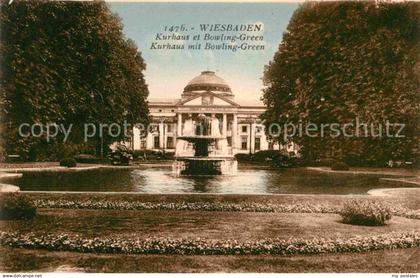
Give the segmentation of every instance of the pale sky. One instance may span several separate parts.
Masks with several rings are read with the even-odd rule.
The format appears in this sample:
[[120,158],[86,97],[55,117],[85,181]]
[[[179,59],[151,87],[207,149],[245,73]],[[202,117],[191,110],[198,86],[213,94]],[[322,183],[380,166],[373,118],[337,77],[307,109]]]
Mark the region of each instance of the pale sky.
[[[145,75],[150,91],[149,99],[174,98],[179,98],[186,84],[203,70],[213,70],[229,84],[237,100],[244,101],[258,101],[261,96],[263,68],[272,58],[277,49],[291,16],[299,4],[295,3],[159,3],[121,3],[113,2],[108,4],[113,12],[117,13],[122,19],[125,35],[136,43],[147,65]],[[198,30],[200,24],[238,24],[263,23],[264,31],[255,34],[264,36],[265,49],[261,51],[241,51],[233,52],[225,50],[153,50],[149,47],[155,39],[156,33],[162,32],[165,25],[177,25],[184,24],[189,27],[193,26]],[[183,34],[194,34],[186,32]]]

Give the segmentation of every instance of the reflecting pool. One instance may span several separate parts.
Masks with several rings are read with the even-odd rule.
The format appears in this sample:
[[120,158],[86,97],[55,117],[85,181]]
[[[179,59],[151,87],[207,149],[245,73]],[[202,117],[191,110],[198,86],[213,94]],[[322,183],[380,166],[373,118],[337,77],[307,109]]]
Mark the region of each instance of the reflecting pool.
[[141,169],[129,170],[102,170],[42,175],[24,175],[22,179],[15,181],[21,190],[34,191],[94,191],[117,192],[166,193],[209,193],[232,194],[365,194],[371,189],[398,186],[388,183],[380,183],[379,176],[344,174],[336,174],[319,172],[302,168],[272,170],[257,168],[251,168],[239,169],[235,176],[195,177],[175,177],[169,167],[158,168],[154,167],[145,167]]

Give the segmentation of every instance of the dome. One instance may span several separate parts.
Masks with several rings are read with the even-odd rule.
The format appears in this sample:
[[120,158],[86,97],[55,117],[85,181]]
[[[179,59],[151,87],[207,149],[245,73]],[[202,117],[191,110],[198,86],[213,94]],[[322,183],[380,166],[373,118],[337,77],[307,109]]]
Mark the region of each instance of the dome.
[[187,85],[184,89],[184,93],[189,93],[207,91],[211,91],[217,93],[227,94],[228,95],[232,95],[231,89],[227,83],[223,79],[218,76],[212,71],[203,71],[200,75],[192,79]]

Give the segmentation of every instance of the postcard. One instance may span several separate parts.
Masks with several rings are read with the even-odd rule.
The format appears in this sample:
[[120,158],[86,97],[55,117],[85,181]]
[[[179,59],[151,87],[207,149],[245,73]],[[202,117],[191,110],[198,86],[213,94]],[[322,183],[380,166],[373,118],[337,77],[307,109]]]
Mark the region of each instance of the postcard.
[[418,277],[420,236],[419,39],[420,3],[412,1],[199,1],[193,2],[8,0],[1,2],[0,70],[0,270],[4,277],[78,277],[107,274],[113,277],[176,273],[221,273],[227,275],[251,273],[255,276],[337,276]]

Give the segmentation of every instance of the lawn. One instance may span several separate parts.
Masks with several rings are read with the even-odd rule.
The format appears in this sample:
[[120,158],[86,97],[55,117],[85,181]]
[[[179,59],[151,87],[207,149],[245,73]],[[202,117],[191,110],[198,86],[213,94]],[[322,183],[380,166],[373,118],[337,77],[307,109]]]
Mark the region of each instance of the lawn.
[[264,272],[275,273],[284,272],[373,272],[414,273],[419,272],[418,262],[420,258],[420,252],[419,248],[376,251],[366,253],[327,254],[312,256],[294,256],[288,257],[268,255],[256,256],[202,256],[136,255],[110,254],[88,254],[68,252],[53,252],[42,250],[35,250],[0,248],[0,252],[8,256],[1,256],[0,269],[10,272],[24,272],[28,271],[43,272],[130,272]]
[[161,211],[157,210],[143,211],[99,210],[77,209],[39,209],[36,217],[30,221],[0,221],[0,226],[2,231],[25,233],[32,232],[46,234],[54,234],[63,233],[85,237],[117,236],[123,238],[134,238],[145,239],[150,237],[173,238],[201,238],[221,240],[231,239],[241,241],[269,238],[276,238],[287,239],[293,236],[306,238],[317,237],[333,238],[338,236],[347,238],[359,235],[381,234],[396,231],[400,232],[407,231],[420,230],[420,221],[397,217],[393,217],[387,226],[375,227],[349,225],[340,222],[340,216],[335,214],[301,213],[274,213],[240,212],[181,211]]
[[287,205],[294,204],[310,204],[318,206],[342,206],[342,204],[350,199],[356,198],[362,200],[374,200],[387,202],[395,206],[401,206],[410,209],[420,209],[420,203],[417,192],[413,194],[403,194],[404,192],[395,191],[397,193],[384,196],[358,195],[337,195],[315,194],[284,194],[268,195],[232,194],[152,194],[124,193],[117,193],[99,192],[91,193],[86,192],[64,193],[60,192],[50,193],[24,192],[24,194],[33,200],[59,200],[83,202],[92,200],[100,202],[109,202],[113,201],[118,202],[122,201],[127,202],[175,203],[198,203],[202,202],[213,203],[231,203],[235,204],[246,203],[273,204],[283,204]]
[[[420,230],[420,220],[394,216],[386,226],[358,226],[341,223],[341,217],[336,213],[266,212],[222,211],[159,209],[83,209],[44,207],[37,210],[38,214],[32,221],[14,220],[0,221],[0,230],[22,234],[57,235],[62,233],[87,239],[98,238],[113,238],[131,241],[148,239],[152,237],[167,239],[194,239],[198,237],[212,241],[236,240],[240,243],[251,241],[277,238],[287,240],[293,237],[308,239],[315,237],[332,239],[336,238],[353,240],[356,236],[365,237],[385,235],[395,232],[401,233]],[[194,255],[151,255],[88,253],[22,249],[18,248],[1,247],[2,256],[0,264],[0,269],[4,271],[132,272],[419,272],[419,248],[415,248],[349,253],[330,253],[314,255]],[[419,204],[407,203],[407,196],[398,194],[394,196],[344,195],[232,195],[192,194],[127,194],[105,193],[22,193],[34,200],[75,202],[138,202],[162,204],[175,203],[246,204],[246,203],[296,205],[308,204],[339,207],[347,200],[353,198],[385,201],[417,209]]]

